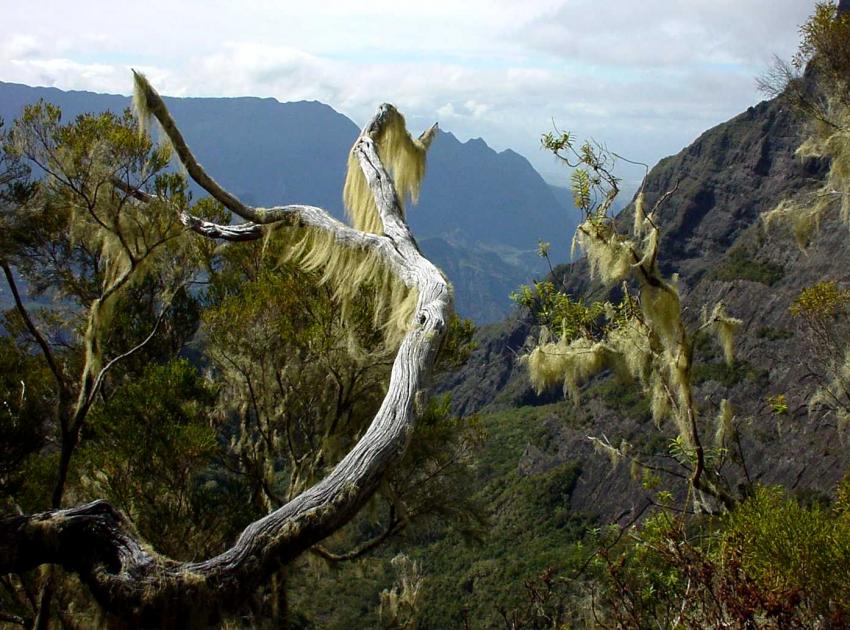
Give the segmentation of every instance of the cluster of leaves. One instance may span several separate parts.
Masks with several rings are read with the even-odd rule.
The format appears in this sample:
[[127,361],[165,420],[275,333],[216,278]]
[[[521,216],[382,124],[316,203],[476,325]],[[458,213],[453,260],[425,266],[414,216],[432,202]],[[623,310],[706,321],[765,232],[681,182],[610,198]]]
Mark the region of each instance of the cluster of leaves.
[[215,387],[184,359],[174,359],[164,364],[150,364],[115,392],[107,402],[94,410],[86,437],[77,460],[79,491],[89,497],[104,498],[123,511],[157,550],[177,559],[204,558],[223,549],[250,515],[246,509],[244,489],[216,465],[222,456],[222,445],[210,421],[209,413],[216,396]]
[[574,300],[566,293],[558,289],[551,280],[535,281],[532,285],[523,285],[510,296],[513,301],[533,313],[537,324],[558,332],[559,336],[572,340],[580,336],[598,338],[603,332],[605,325],[606,302],[596,301],[587,303],[581,298]]
[[542,147],[551,152],[571,169],[571,188],[575,207],[587,217],[605,218],[619,190],[619,180],[612,173],[615,162],[615,156],[601,146],[590,141],[585,141],[578,145],[574,136],[569,131],[557,131],[544,133],[541,139]]
[[814,13],[800,29],[801,41],[797,52],[793,58],[792,62],[797,71],[801,72],[808,66],[821,82],[834,87],[832,96],[841,100],[845,106],[850,106],[850,93],[847,89],[850,75],[850,16],[850,11],[839,15],[838,6],[833,2],[817,2]]
[[802,319],[814,325],[824,325],[835,318],[846,315],[846,310],[850,304],[850,291],[841,288],[835,280],[825,280],[805,288],[800,293],[789,308],[791,315]]
[[839,500],[832,505],[804,504],[779,488],[761,487],[726,516],[687,522],[663,510],[647,520],[619,546],[603,546],[594,562],[598,592],[594,607],[595,623],[602,627],[640,628],[649,627],[797,627],[844,626],[850,613],[850,594],[845,577],[850,553],[850,521],[847,517],[846,480],[839,489]]
[[789,409],[788,403],[785,394],[779,394],[767,397],[767,402],[770,407],[772,412],[776,415],[785,415],[788,413]]

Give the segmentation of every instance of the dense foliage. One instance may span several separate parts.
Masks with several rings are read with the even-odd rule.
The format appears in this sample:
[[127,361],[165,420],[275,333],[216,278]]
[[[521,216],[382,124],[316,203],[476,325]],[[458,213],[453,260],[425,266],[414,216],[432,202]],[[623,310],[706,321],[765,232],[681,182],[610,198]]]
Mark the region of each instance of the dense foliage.
[[[699,313],[687,311],[676,278],[662,271],[658,209],[676,194],[672,188],[647,210],[643,188],[635,199],[630,225],[612,213],[620,182],[613,174],[614,154],[561,132],[544,135],[543,144],[569,166],[575,204],[584,214],[576,239],[599,286],[594,299],[569,294],[556,275],[520,289],[512,297],[532,316],[537,335],[526,359],[537,393],[558,384],[570,400],[458,418],[446,396],[420,400],[412,445],[356,519],[275,575],[227,624],[233,627],[556,628],[844,627],[850,624],[850,478],[810,496],[750,478],[743,424],[722,392],[745,380],[764,390],[767,373],[734,356],[737,321],[716,301]],[[224,549],[245,525],[280,506],[326,474],[362,435],[384,395],[398,331],[381,316],[394,290],[365,278],[344,295],[283,251],[293,244],[274,231],[262,242],[220,248],[185,239],[177,212],[191,206],[195,214],[228,222],[229,215],[210,199],[192,203],[182,176],[169,167],[170,149],[139,133],[130,114],[84,115],[64,124],[56,107],[39,102],[3,133],[0,157],[0,264],[12,296],[0,321],[0,506],[4,513],[33,512],[103,497],[127,515],[153,550],[179,560],[208,557]],[[783,95],[811,117],[811,137],[800,152],[830,159],[827,181],[815,197],[788,200],[765,221],[789,227],[801,246],[817,238],[817,226],[827,211],[849,216],[848,87],[850,16],[823,2],[802,30],[803,40]],[[797,330],[761,325],[756,336],[771,343],[799,340],[814,388],[806,411],[813,430],[830,423],[843,428],[850,418],[850,354],[847,347],[850,291],[840,279],[823,279],[802,289],[788,310]],[[0,579],[0,621],[23,627],[109,625],[78,581],[56,568]],[[560,451],[563,427],[585,434],[614,467],[628,462],[633,483],[650,497],[612,525],[573,508],[583,469],[580,459]],[[753,259],[751,250],[739,245],[711,272],[711,279],[773,287],[794,269]],[[472,323],[453,320],[438,365],[444,372],[461,364],[472,350]],[[602,407],[650,427],[634,442],[597,432],[593,414]],[[776,419],[792,416],[791,391],[767,396],[763,402]],[[405,166],[421,175],[422,154]],[[155,196],[142,204],[138,190]]]
[[[323,476],[362,434],[383,398],[398,335],[383,322],[381,288],[367,281],[344,297],[323,282],[322,274],[285,261],[280,232],[252,245],[217,248],[185,235],[178,214],[192,203],[183,176],[169,168],[170,149],[139,133],[131,113],[86,115],[64,124],[56,107],[42,102],[27,108],[3,138],[3,239],[0,261],[14,297],[3,317],[3,401],[0,482],[3,512],[34,512],[95,499],[107,499],[131,520],[141,537],[158,552],[175,559],[198,559],[220,553],[248,525]],[[464,491],[471,453],[479,439],[474,422],[451,416],[446,399],[424,400],[414,444],[363,516],[314,551],[330,564],[353,562],[402,532],[453,520],[461,530],[473,532],[480,526],[479,510]],[[93,625],[99,614],[83,587],[57,570],[4,578],[0,600],[6,622],[44,627],[53,619],[67,625]],[[292,572],[282,573],[245,605],[241,623],[285,622],[291,617],[286,595]],[[445,369],[462,361],[471,348],[472,322],[453,320],[439,362]],[[227,221],[227,212],[206,198],[192,205],[194,215]]]

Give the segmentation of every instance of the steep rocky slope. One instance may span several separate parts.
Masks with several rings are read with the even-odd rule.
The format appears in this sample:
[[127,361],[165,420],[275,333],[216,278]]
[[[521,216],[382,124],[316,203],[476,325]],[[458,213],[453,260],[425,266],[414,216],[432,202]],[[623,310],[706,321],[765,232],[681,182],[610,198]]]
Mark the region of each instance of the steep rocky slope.
[[[810,416],[805,404],[814,387],[807,350],[787,309],[801,289],[825,278],[850,283],[850,231],[833,218],[826,220],[806,251],[799,248],[785,231],[764,231],[759,217],[787,197],[813,190],[829,165],[821,160],[801,160],[794,154],[804,135],[803,123],[779,99],[760,104],[705,133],[679,154],[661,161],[649,174],[646,190],[649,203],[678,184],[677,191],[657,217],[662,228],[661,264],[667,273],[680,272],[685,306],[694,318],[702,306],[724,300],[730,312],[745,322],[737,341],[738,361],[733,370],[724,369],[717,350],[708,343],[702,352],[698,393],[709,416],[721,398],[730,398],[742,423],[744,449],[751,477],[765,483],[776,483],[815,493],[830,493],[850,463],[834,418]],[[569,461],[577,462],[582,470],[571,499],[571,508],[609,519],[623,518],[644,500],[640,485],[630,480],[628,470],[612,470],[607,460],[592,452],[587,435],[606,435],[614,444],[626,438],[647,454],[663,458],[673,432],[668,426],[662,436],[654,429],[639,392],[603,377],[587,385],[580,408],[573,410],[558,391],[536,396],[518,359],[533,328],[527,313],[516,313],[502,325],[481,330],[478,347],[466,368],[441,385],[453,393],[456,410],[467,413],[549,404],[540,443],[529,443],[518,467],[534,475]],[[581,261],[559,271],[573,294],[599,294],[601,290],[588,281],[587,266]],[[767,396],[785,394],[790,412],[777,416],[766,401]],[[619,220],[627,227],[633,209],[627,207]]]

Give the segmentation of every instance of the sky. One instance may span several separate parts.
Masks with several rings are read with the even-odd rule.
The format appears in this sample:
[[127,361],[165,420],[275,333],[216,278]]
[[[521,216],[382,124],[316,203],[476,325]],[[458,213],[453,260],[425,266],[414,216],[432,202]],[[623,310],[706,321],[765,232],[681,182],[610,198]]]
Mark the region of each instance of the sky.
[[[261,96],[286,101],[319,99],[363,125],[380,102],[394,102],[415,132],[436,122],[462,140],[481,137],[496,150],[511,148],[527,157],[548,182],[567,185],[567,175],[539,145],[540,134],[556,127],[599,142],[628,159],[651,164],[682,149],[703,131],[761,101],[754,79],[768,68],[774,55],[788,60],[797,47],[799,27],[813,10],[814,0],[434,0],[412,3],[377,0],[283,0],[180,0],[136,2],[44,0],[23,4],[18,0],[0,0],[0,81],[129,95],[131,66],[144,72],[161,94],[175,96]],[[640,177],[627,169],[626,180]]]

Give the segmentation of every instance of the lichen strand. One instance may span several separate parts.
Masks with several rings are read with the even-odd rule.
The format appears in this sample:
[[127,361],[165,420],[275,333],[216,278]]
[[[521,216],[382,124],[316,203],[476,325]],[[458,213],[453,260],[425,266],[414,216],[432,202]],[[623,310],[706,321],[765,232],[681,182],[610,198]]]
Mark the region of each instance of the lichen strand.
[[843,434],[850,425],[850,410],[844,404],[836,404],[836,400],[840,398],[847,390],[850,383],[850,347],[845,352],[843,361],[836,361],[832,378],[829,383],[818,388],[808,402],[808,410],[810,414],[822,407],[833,410],[838,422],[838,428]]
[[661,342],[664,349],[672,353],[676,353],[684,333],[681,320],[681,306],[678,290],[674,283],[667,282],[656,276],[657,282],[651,284],[647,282],[641,282],[640,303],[642,312],[648,325]]
[[[624,459],[628,458],[631,450],[631,445],[623,439],[619,447],[615,447],[605,440],[597,438],[591,437],[590,440],[593,445],[594,451],[598,454],[603,455],[609,459],[612,469],[616,468],[622,463]],[[637,463],[633,459],[632,464]]]
[[142,212],[126,212],[110,217],[113,225],[108,229],[93,219],[91,213],[74,206],[70,235],[73,242],[85,243],[88,249],[100,252],[101,275],[100,288],[103,297],[97,299],[91,304],[89,317],[85,331],[86,364],[92,373],[98,373],[102,362],[101,350],[103,345],[102,335],[109,327],[119,295],[114,289],[120,285],[124,290],[144,279],[146,268],[151,266],[154,258],[147,249],[147,237],[152,234],[161,239],[167,239],[178,234],[180,230],[179,223],[175,221],[170,225],[163,224]]
[[830,160],[830,170],[822,186],[812,193],[808,192],[791,199],[784,199],[773,209],[762,216],[763,225],[767,230],[776,225],[787,226],[791,231],[798,246],[802,248],[807,246],[813,234],[817,232],[826,213],[837,206],[841,220],[850,227],[850,110],[833,98],[827,108],[834,117],[835,125],[817,121],[813,122],[810,136],[801,144],[796,153],[801,159],[826,158]]
[[531,381],[538,394],[558,383],[563,383],[564,392],[577,402],[579,397],[579,386],[605,367],[606,351],[604,344],[582,337],[568,343],[563,339],[556,342],[548,341],[548,332],[542,331],[539,345],[526,357]]
[[644,386],[648,384],[651,372],[652,354],[645,326],[636,319],[631,319],[609,332],[606,338],[606,348],[610,356],[609,362],[612,368],[620,373],[624,373]]
[[709,318],[710,326],[718,337],[718,341],[723,350],[725,360],[728,365],[732,365],[734,358],[734,335],[742,324],[742,320],[730,316],[725,312],[725,308],[722,302],[716,305]]
[[[149,135],[152,130],[151,120],[156,121],[156,118],[151,110],[147,97],[148,90],[156,94],[155,89],[151,86],[144,74],[133,70],[134,82],[134,86],[132,100],[132,108],[137,120],[139,135],[142,136]],[[162,129],[157,121],[156,126],[159,132],[157,135],[161,146],[161,150],[167,151],[169,156],[174,155],[174,148],[169,137]],[[178,159],[179,168],[185,171],[185,167]]]
[[651,415],[656,427],[660,427],[664,419],[669,416],[671,410],[670,399],[665,381],[660,378],[655,378],[652,383],[651,394]]
[[635,262],[630,240],[616,232],[609,222],[601,222],[594,219],[588,219],[578,228],[574,242],[585,252],[590,266],[591,277],[598,278],[605,284],[609,286],[628,278]]
[[634,212],[633,235],[636,237],[640,237],[643,233],[645,226],[646,216],[644,211],[645,199],[644,192],[640,191],[635,199],[634,208]]
[[307,271],[319,271],[322,275],[320,281],[333,287],[335,299],[339,301],[344,319],[348,317],[349,310],[360,290],[367,286],[375,291],[376,297],[373,317],[375,325],[382,328],[388,347],[396,348],[409,329],[418,301],[418,292],[404,284],[380,257],[372,251],[356,248],[339,246],[333,234],[317,228],[296,229],[284,226],[269,230],[268,235],[273,234],[284,241],[282,261],[294,262]]
[[830,170],[820,195],[818,204],[829,205],[837,196],[839,200],[840,216],[845,223],[850,223],[850,109],[836,102],[831,104],[830,109],[836,113],[837,126],[817,124],[811,137],[804,142],[797,151],[797,155],[803,158],[826,157],[830,158]]
[[152,117],[152,113],[147,101],[146,90],[153,90],[144,74],[138,72],[133,69],[134,86],[132,100],[133,111],[138,121],[140,136],[147,135],[150,129],[150,122]]
[[734,415],[732,406],[728,399],[723,399],[720,404],[718,415],[716,420],[715,441],[716,448],[724,448],[729,441],[735,438]]
[[[404,202],[407,197],[415,204],[418,200],[420,185],[425,172],[427,150],[435,134],[435,127],[431,129],[418,139],[413,138],[407,130],[403,116],[393,108],[387,112],[387,119],[378,136],[374,138],[376,142],[378,155],[392,177],[396,188],[400,208],[404,211]],[[377,234],[383,234],[383,227],[372,192],[361,169],[358,159],[353,148],[349,155],[347,173],[343,191],[343,201],[352,224],[356,229]]]

